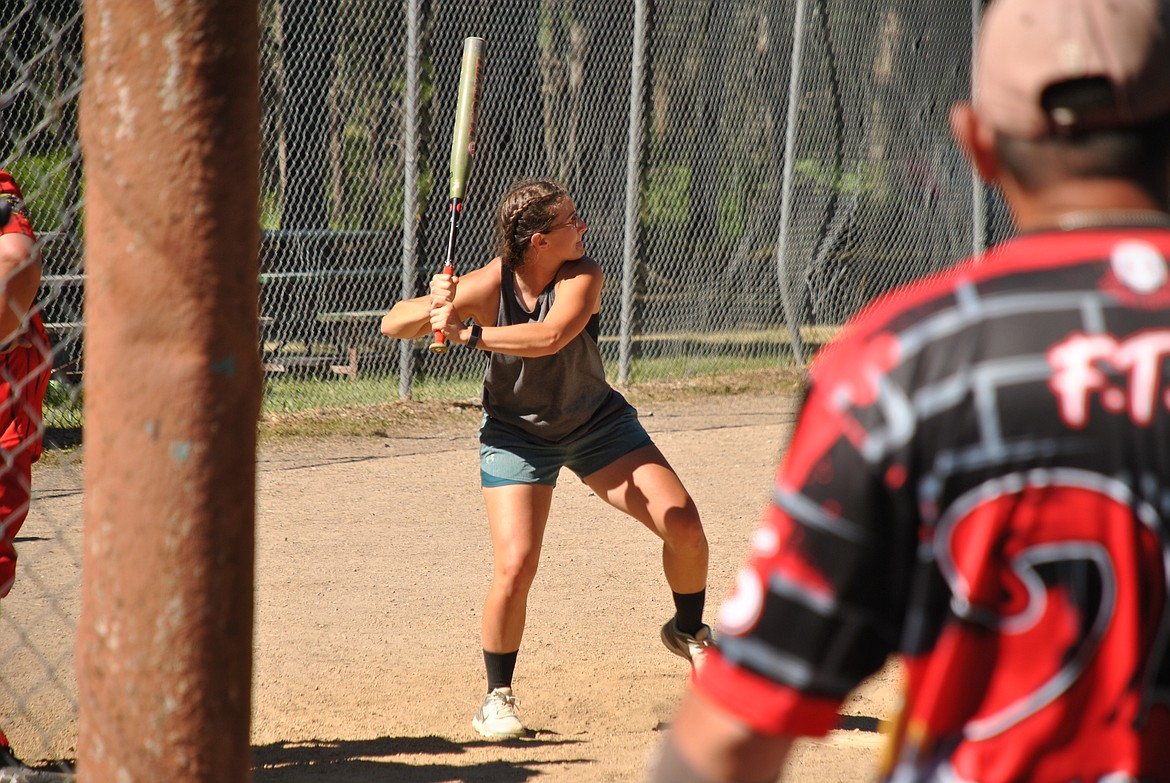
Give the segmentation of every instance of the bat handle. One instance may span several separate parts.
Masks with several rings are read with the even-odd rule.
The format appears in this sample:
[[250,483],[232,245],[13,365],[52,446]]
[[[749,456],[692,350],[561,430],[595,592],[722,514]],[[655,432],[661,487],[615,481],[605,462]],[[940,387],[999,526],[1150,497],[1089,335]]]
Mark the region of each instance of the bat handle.
[[[439,354],[445,354],[448,349],[444,333],[436,330],[433,334],[433,341],[429,348],[432,353]],[[452,264],[448,263],[443,267],[443,274],[448,275],[452,275],[454,271]]]

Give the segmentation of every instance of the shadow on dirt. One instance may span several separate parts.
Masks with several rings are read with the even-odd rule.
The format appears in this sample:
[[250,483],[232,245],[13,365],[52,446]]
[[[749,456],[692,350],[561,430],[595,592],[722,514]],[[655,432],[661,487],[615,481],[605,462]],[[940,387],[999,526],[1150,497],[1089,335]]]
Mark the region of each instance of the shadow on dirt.
[[494,760],[478,763],[398,763],[391,757],[406,755],[460,756],[470,749],[492,746],[509,749],[567,747],[577,744],[578,740],[551,738],[538,738],[504,742],[482,741],[454,742],[441,736],[421,737],[385,737],[362,740],[312,740],[300,742],[284,742],[253,746],[253,783],[296,783],[327,780],[331,783],[370,783],[391,780],[397,783],[441,783],[449,781],[463,781],[467,783],[523,783],[546,773],[540,767],[595,763],[593,758],[564,758],[523,761]]

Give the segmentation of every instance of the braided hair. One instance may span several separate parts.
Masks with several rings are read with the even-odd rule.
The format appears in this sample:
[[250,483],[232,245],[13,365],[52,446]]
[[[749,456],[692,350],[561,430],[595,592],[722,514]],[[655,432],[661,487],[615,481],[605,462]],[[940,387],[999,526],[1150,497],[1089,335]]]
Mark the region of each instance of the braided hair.
[[533,235],[546,230],[555,220],[561,204],[569,195],[565,188],[549,180],[524,178],[514,182],[501,200],[497,214],[498,254],[506,268],[515,269],[523,264],[525,252]]

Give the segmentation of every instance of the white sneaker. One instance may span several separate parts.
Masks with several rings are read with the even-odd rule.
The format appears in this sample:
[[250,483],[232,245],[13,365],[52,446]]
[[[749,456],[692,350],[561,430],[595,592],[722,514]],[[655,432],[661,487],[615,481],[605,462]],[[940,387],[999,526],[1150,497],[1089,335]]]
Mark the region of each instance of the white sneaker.
[[511,688],[501,686],[488,693],[482,705],[472,720],[472,727],[483,736],[494,739],[510,739],[526,736],[527,730],[518,717],[517,710],[519,699],[514,696]]
[[694,636],[684,633],[678,629],[673,617],[662,627],[661,634],[662,643],[672,652],[689,661],[694,667],[700,666],[707,652],[713,647],[712,634],[709,626],[703,625]]

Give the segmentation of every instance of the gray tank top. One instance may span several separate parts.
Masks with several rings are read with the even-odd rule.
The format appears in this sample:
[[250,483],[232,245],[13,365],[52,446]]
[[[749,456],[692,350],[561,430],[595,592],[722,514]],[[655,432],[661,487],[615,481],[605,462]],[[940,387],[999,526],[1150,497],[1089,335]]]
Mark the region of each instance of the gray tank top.
[[[483,404],[485,413],[504,424],[513,426],[528,434],[550,442],[559,442],[626,406],[624,398],[607,383],[598,346],[599,314],[594,314],[583,331],[557,353],[543,357],[520,357],[491,352],[484,377]],[[534,312],[524,308],[515,289],[513,272],[503,266],[496,326],[543,321],[555,299],[555,281],[539,294]]]

